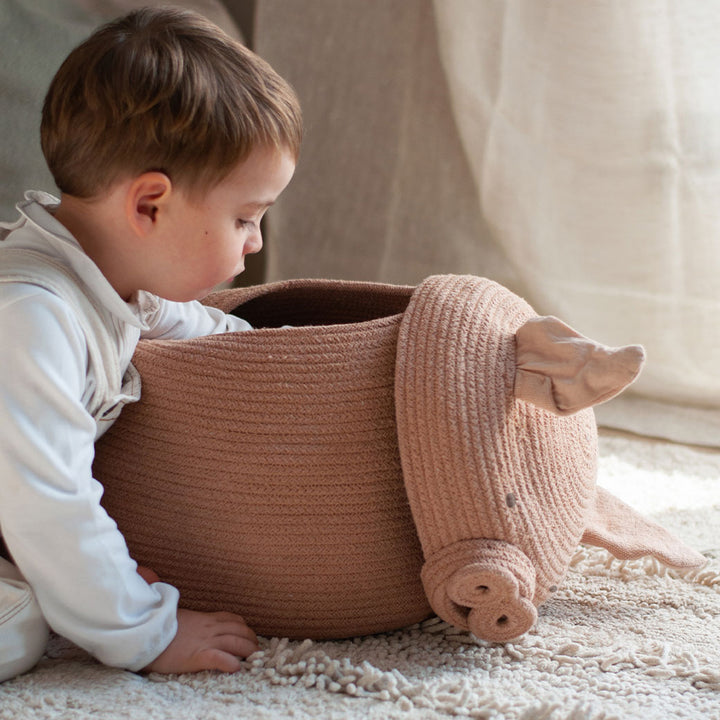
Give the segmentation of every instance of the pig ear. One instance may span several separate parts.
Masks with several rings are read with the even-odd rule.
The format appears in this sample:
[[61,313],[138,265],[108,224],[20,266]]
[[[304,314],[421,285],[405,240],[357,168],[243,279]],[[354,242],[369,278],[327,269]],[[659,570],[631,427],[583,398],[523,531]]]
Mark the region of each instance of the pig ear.
[[686,545],[661,526],[643,516],[610,493],[599,486],[589,512],[585,531],[580,542],[608,549],[616,558],[624,560],[639,558],[650,554],[668,566],[679,568],[689,568],[700,567],[706,563],[706,558]]
[[555,317],[535,317],[527,322],[516,332],[516,358],[517,366],[514,390],[515,397],[560,415],[567,415],[611,399],[637,378],[644,361],[644,349],[637,345],[615,348],[604,346],[581,335]]

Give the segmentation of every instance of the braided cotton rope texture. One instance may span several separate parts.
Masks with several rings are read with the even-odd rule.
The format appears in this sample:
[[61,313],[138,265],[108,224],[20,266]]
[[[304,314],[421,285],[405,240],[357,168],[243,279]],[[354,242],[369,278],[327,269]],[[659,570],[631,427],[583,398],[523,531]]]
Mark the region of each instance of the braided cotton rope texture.
[[[558,587],[577,545],[595,476],[596,440],[592,411],[561,419],[512,397],[515,330],[533,312],[525,302],[492,281],[470,276],[435,276],[414,289],[382,284],[316,280],[294,281],[220,293],[207,301],[244,317],[259,330],[186,340],[141,342],[133,360],[143,379],[143,400],[128,409],[98,444],[95,473],[106,488],[104,504],[123,532],[134,557],[180,589],[183,605],[199,609],[239,611],[260,634],[320,638],[344,637],[393,629],[422,620],[434,610],[448,621],[497,641],[522,633],[535,619],[534,607]],[[484,591],[512,595],[517,617],[483,598]]]

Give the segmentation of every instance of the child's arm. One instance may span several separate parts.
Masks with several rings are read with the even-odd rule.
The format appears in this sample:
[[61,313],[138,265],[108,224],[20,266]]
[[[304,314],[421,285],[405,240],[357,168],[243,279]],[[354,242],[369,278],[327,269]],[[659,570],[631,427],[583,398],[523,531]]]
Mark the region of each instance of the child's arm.
[[[35,592],[49,625],[107,664],[137,670],[160,661],[161,667],[217,667],[217,652],[240,650],[242,655],[255,649],[254,636],[237,616],[229,634],[238,640],[230,648],[217,632],[208,633],[208,625],[189,622],[177,611],[178,591],[163,582],[149,585],[139,576],[120,532],[101,506],[102,487],[92,476],[95,424],[85,407],[87,348],[77,322],[62,301],[41,289],[20,285],[5,285],[0,296],[0,528],[14,559]],[[222,623],[215,619],[209,625],[217,629]]]
[[141,292],[138,299],[147,327],[142,334],[142,338],[159,339],[183,339],[227,332],[252,330],[252,326],[241,318],[226,314],[217,308],[206,306],[197,301],[179,303],[163,299],[148,293]]

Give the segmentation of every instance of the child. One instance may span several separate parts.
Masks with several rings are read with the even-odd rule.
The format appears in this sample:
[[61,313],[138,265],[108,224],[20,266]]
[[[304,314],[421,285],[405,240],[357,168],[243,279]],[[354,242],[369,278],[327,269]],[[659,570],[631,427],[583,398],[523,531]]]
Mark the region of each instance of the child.
[[0,558],[0,681],[31,668],[44,652],[49,626],[107,664],[136,671],[187,672],[211,669],[233,672],[257,647],[256,638],[241,617],[228,613],[201,613],[178,609],[178,591],[132,561],[123,538],[100,504],[102,488],[92,477],[94,441],[117,416],[123,404],[139,398],[139,379],[130,361],[139,338],[180,338],[250,329],[248,323],[196,302],[214,286],[242,272],[244,255],[261,250],[260,219],[292,178],[303,130],[297,99],[286,83],[264,62],[199,15],[183,11],[143,9],[102,27],[68,56],[52,82],[44,104],[41,129],[42,150],[61,193],[60,201],[44,193],[27,192],[17,223],[0,225],[0,529],[7,559]]

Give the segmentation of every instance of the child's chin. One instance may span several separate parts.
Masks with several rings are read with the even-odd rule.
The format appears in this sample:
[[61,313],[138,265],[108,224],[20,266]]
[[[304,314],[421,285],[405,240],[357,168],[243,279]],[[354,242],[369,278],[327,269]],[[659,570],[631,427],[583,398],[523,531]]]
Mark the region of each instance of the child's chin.
[[189,290],[186,292],[178,292],[168,293],[162,296],[164,299],[169,301],[182,303],[185,302],[191,302],[196,300],[200,300],[214,291],[218,286],[214,287],[210,287],[206,289]]

